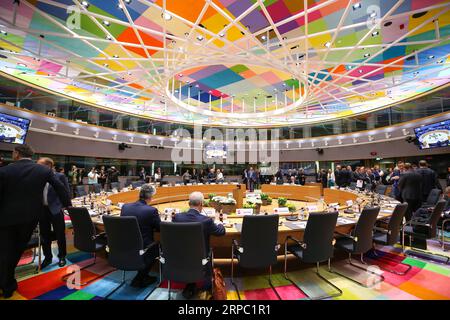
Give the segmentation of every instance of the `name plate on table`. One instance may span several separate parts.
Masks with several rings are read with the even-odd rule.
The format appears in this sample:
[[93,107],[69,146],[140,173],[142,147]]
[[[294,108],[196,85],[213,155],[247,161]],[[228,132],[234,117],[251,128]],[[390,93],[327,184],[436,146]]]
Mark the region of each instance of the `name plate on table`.
[[161,186],[163,187],[169,187],[169,185],[165,184],[163,185]]
[[283,183],[283,185],[291,185],[288,183]]
[[270,185],[276,185],[276,183],[272,182],[271,181]]
[[339,225],[354,224],[356,222],[353,220],[340,217],[338,217],[337,222],[338,226]]
[[353,206],[353,201],[351,200],[347,200],[346,203],[347,206]]
[[293,230],[301,230],[306,228],[306,226],[307,222],[305,221],[291,222],[293,221],[286,221],[282,224],[285,226]]
[[363,180],[357,180],[356,187],[359,188],[363,188]]
[[216,183],[211,182],[210,185],[216,185]]
[[177,183],[176,182],[175,186],[181,186],[181,184]]
[[274,211],[275,214],[279,214],[284,213],[282,214],[286,213],[289,213],[289,208],[285,207],[277,207],[279,208],[275,208]]
[[203,185],[203,183],[199,183],[196,185]]
[[187,183],[186,185],[190,186],[194,184],[191,183]]
[[254,209],[250,208],[239,208],[241,209],[236,209],[236,211],[237,215],[253,215],[253,213]]
[[203,208],[202,212],[205,214],[209,216],[210,215],[215,215],[216,213],[216,212],[215,208]]
[[225,185],[228,185],[228,182],[224,182],[221,184]]
[[110,206],[112,203],[113,202],[109,199],[108,198],[105,202],[107,206]]
[[308,212],[317,212],[318,210],[318,206],[314,205],[310,205],[306,207]]
[[180,209],[174,208],[165,208],[164,211],[165,214],[180,213]]

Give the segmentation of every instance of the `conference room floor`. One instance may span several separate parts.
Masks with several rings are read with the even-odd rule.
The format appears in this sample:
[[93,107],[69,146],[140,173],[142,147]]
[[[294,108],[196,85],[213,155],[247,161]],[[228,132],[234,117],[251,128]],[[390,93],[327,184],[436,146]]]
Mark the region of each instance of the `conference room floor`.
[[[382,253],[397,261],[389,263],[389,267],[401,272],[406,267],[396,264],[400,262],[414,266],[404,277],[383,271],[385,281],[371,288],[365,288],[336,274],[328,273],[326,266],[322,266],[322,274],[334,284],[343,290],[343,295],[334,299],[346,299],[350,300],[363,299],[380,299],[385,300],[408,299],[450,299],[450,265],[444,265],[401,255],[400,248],[384,248]],[[68,243],[68,266],[61,268],[56,267],[56,257],[53,264],[37,275],[32,274],[34,266],[25,266],[18,268],[19,288],[11,299],[66,300],[97,300],[102,299],[119,284],[122,275],[122,271],[115,271],[81,288],[69,288],[61,279],[74,264],[81,266],[92,262],[92,257],[88,254],[77,251],[73,246],[73,239],[72,230],[67,229]],[[277,299],[275,293],[271,290],[267,280],[267,270],[245,270],[238,268],[236,280],[242,299],[260,300]],[[291,279],[301,286],[309,295],[318,296],[328,293],[333,290],[315,275],[313,265],[301,264],[293,258],[289,258],[288,271]],[[274,268],[273,283],[278,293],[283,300],[294,299],[303,299],[307,296],[284,278],[282,271],[283,264],[280,260]],[[142,289],[138,289],[127,285],[118,290],[110,299],[123,300],[142,300],[155,286]],[[82,281],[91,279],[110,269],[105,258],[100,256],[97,265],[82,272]],[[229,264],[219,260],[216,264],[224,274],[226,280],[228,300],[237,299],[237,294],[230,282],[229,275]],[[154,290],[148,299],[167,299],[167,283],[163,281],[159,287]],[[345,256],[337,254],[332,263],[333,267],[341,272],[351,275],[350,270],[345,268]],[[184,284],[172,284],[173,291],[172,298],[177,299],[182,299],[181,292]],[[442,252],[435,241],[428,241],[429,248],[450,256],[450,252]],[[209,293],[205,291],[201,291],[196,299],[209,299]],[[31,260],[30,254],[25,254],[21,262],[23,264]],[[128,285],[135,272],[127,272]],[[358,280],[363,281],[367,274],[359,274]],[[374,264],[380,263],[367,258],[367,262]],[[450,232],[446,236],[450,242]]]

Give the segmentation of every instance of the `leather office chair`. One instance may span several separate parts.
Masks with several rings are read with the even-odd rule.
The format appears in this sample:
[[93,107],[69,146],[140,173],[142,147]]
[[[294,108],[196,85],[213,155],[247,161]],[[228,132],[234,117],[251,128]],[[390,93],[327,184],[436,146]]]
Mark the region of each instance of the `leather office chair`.
[[[104,233],[97,234],[93,223],[87,209],[83,207],[69,207],[67,210],[72,224],[74,236],[74,247],[82,252],[92,253],[94,256],[94,262],[80,268],[80,271],[92,266],[96,264],[97,252],[105,249],[106,245],[106,238]],[[115,270],[110,270],[86,282],[79,284],[75,284],[78,286],[83,286],[88,284],[95,280]],[[64,281],[76,272],[75,271],[62,277],[63,282]]]
[[377,276],[379,279],[370,285],[364,284],[354,279],[336,271],[333,272],[355,282],[364,287],[370,287],[383,281],[384,281],[384,277],[368,269],[357,265],[352,262],[352,254],[359,254],[361,263],[367,264],[364,260],[364,253],[368,252],[373,247],[373,230],[380,208],[378,207],[365,207],[362,211],[355,227],[351,235],[338,232],[334,233],[344,237],[337,239],[335,247],[348,253],[348,262],[350,266],[354,267]]
[[[40,229],[39,224],[38,224],[33,232],[31,237],[27,244],[26,249],[27,250],[32,250],[32,260],[29,262],[24,264],[20,264],[17,266],[18,268],[34,264],[36,260],[36,256],[38,259],[38,265],[35,270],[34,274],[40,273],[41,269],[42,257],[42,247],[41,242]],[[22,276],[25,277],[26,275]]]
[[387,190],[387,186],[388,185],[378,184],[375,189],[375,192],[381,195],[385,195]]
[[101,184],[97,183],[93,184],[93,189],[96,194],[100,193],[101,191]]
[[[143,241],[138,222],[136,217],[130,216],[125,217],[115,216],[103,216],[103,220],[107,237],[107,244],[109,251],[108,261],[111,266],[122,271],[122,282],[104,298],[107,299],[126,283],[125,277],[126,275],[126,271],[137,271],[143,269],[145,266],[144,255],[147,250],[154,246],[158,246],[156,242],[151,243],[147,248],[144,248]],[[159,286],[156,285],[143,300],[146,300],[150,294]]]
[[118,182],[111,182],[110,184],[111,190],[115,189],[119,191],[120,189],[120,183]]
[[251,269],[258,268],[269,268],[269,275],[268,282],[280,301],[281,298],[274,287],[271,280],[272,270],[272,265],[277,264],[277,253],[280,247],[277,243],[278,233],[279,215],[264,215],[244,216],[242,226],[240,243],[233,238],[232,243],[231,281],[236,290],[239,300],[241,299],[238,288],[234,281],[234,259],[237,258],[239,267]]
[[171,281],[187,283],[193,283],[205,279],[205,274],[206,268],[211,268],[210,274],[212,278],[213,260],[213,256],[212,251],[207,252],[202,224],[198,222],[177,223],[169,222],[161,222],[160,227],[160,255],[159,259],[162,272],[162,279],[168,280],[168,299],[171,300]]
[[[331,273],[331,258],[333,257],[334,245],[334,232],[336,225],[338,216],[338,212],[326,213],[317,212],[317,213],[310,213],[304,233],[303,241],[298,240],[290,236],[288,236],[285,242],[285,249],[284,272],[285,278],[288,280],[303,292],[305,291],[287,276],[287,254],[289,253],[294,255],[301,261],[307,263],[316,263],[316,275],[335,289],[337,292],[330,295],[315,297],[307,297],[313,300],[323,299],[335,297],[342,295],[342,291],[336,286],[320,274],[319,266],[321,262],[328,261],[328,269]],[[289,245],[289,241],[293,242],[295,243]]]
[[[429,260],[434,260],[433,257],[437,256],[446,259],[446,263],[450,262],[450,257],[443,255],[435,253],[430,253],[427,249],[426,240],[435,238],[437,235],[437,226],[440,219],[445,206],[446,202],[445,200],[440,200],[434,207],[428,218],[425,219],[421,217],[415,219],[411,219],[402,229],[403,233],[402,235],[404,240],[405,234],[409,236],[409,245],[411,250],[404,253],[411,254],[417,257],[416,253],[422,253],[427,257],[423,257],[421,254],[418,258],[423,258]],[[415,238],[423,241],[425,245],[425,250],[418,249],[412,246],[411,247],[412,241]],[[403,240],[403,251],[405,247]]]
[[[400,233],[403,226],[403,219],[407,209],[408,205],[406,202],[401,204],[397,204],[393,211],[392,215],[387,223],[387,228],[383,228],[379,226],[374,226],[373,243],[373,253],[377,259],[383,260],[387,260],[393,262],[397,261],[388,258],[384,256],[379,256],[377,253],[376,244],[379,244],[383,246],[394,246],[398,241],[400,237]],[[411,270],[412,266],[407,264],[398,263],[407,267],[407,269],[403,272],[398,272],[394,270],[379,266],[382,269],[395,274],[400,275],[404,275]]]
[[86,189],[85,191],[85,186],[83,185],[77,185],[75,191],[77,197],[87,196],[85,195],[87,195]]
[[441,190],[436,188],[431,190],[426,200],[423,204],[422,207],[425,208],[430,208],[435,206],[439,200],[440,199],[441,191]]

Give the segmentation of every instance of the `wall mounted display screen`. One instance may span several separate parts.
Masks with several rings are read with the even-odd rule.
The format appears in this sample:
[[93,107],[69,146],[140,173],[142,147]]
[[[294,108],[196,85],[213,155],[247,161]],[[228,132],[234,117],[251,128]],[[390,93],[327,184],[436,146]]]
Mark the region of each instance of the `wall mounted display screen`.
[[227,149],[226,145],[222,143],[218,144],[214,143],[211,143],[206,146],[205,150],[206,158],[209,159],[226,159],[227,157]]
[[18,117],[11,115],[0,113],[0,142],[9,143],[20,144],[24,144],[26,137],[31,121],[31,120],[23,118]]
[[415,133],[417,138],[419,142],[419,147],[422,149],[426,149],[438,147],[444,147],[449,146],[450,134],[450,120],[440,122],[431,124],[415,128]]

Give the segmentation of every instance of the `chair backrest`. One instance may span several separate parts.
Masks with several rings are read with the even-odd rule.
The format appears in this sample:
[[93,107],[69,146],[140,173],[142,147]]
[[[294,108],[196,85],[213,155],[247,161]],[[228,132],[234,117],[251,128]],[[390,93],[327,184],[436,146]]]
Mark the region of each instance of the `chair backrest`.
[[435,238],[437,233],[437,225],[441,217],[441,215],[443,211],[446,204],[446,200],[441,200],[436,203],[436,204],[431,215],[429,222],[430,226],[429,237],[431,238]]
[[131,271],[143,269],[145,266],[143,257],[141,254],[143,249],[143,241],[136,216],[127,216],[123,217],[119,216],[103,216],[103,220],[107,237],[107,241],[109,250],[108,260],[110,265],[120,270]]
[[95,193],[100,193],[101,191],[101,184],[97,183],[95,183],[93,184],[94,190]]
[[85,186],[83,185],[77,185],[75,191],[75,192],[77,196],[77,197],[86,196],[87,194],[86,189],[85,191]]
[[385,195],[386,194],[387,186],[388,185],[378,184],[376,187],[376,188],[375,192],[381,195]]
[[397,243],[400,233],[401,228],[403,221],[404,216],[406,212],[408,205],[407,203],[403,203],[401,204],[397,204],[391,216],[388,224],[387,245],[392,246]]
[[120,188],[120,183],[118,182],[111,182],[111,189],[115,189],[119,190]]
[[92,253],[96,251],[96,245],[94,239],[96,233],[94,225],[87,209],[83,207],[68,207],[67,210],[69,214],[73,228],[74,234],[74,247],[80,251]]
[[241,235],[240,246],[244,249],[240,256],[239,264],[244,268],[261,268],[270,266],[276,264],[277,260],[277,249],[279,215],[274,214],[272,215],[253,215],[244,216],[243,221]]
[[356,182],[351,182],[349,186],[350,189],[355,190],[356,188]]
[[202,223],[198,222],[188,222],[184,223],[168,222],[161,222],[160,229],[160,234],[162,271],[164,279],[172,281],[190,283],[198,281],[203,279],[205,267],[201,262],[209,255],[206,251],[203,228]]
[[316,212],[318,213],[310,213],[304,233],[303,241],[306,245],[306,247],[303,251],[303,261],[309,263],[323,262],[329,259],[333,256],[334,247],[333,242],[335,229],[338,217],[338,212],[324,213]]
[[434,206],[438,202],[440,197],[441,191],[440,189],[435,188],[431,190],[426,200],[426,204],[430,206]]
[[378,207],[365,207],[361,213],[355,228],[354,231],[353,236],[357,238],[357,240],[354,245],[354,251],[353,253],[357,254],[361,253],[365,253],[371,249],[373,244],[373,230],[380,208]]

